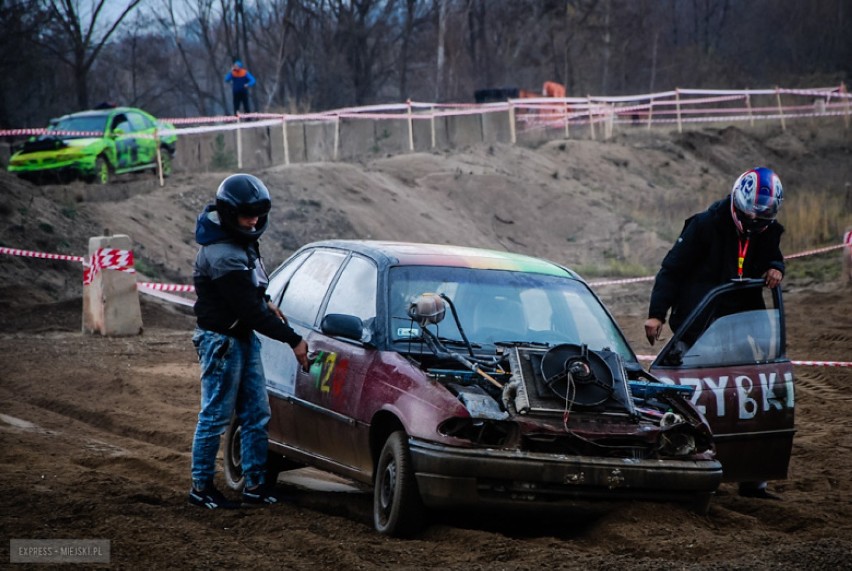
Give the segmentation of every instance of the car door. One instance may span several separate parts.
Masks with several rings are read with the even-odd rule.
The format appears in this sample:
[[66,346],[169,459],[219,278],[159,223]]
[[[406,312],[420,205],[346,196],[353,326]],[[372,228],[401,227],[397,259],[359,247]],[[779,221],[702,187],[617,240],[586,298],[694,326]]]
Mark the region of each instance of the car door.
[[136,142],[137,155],[133,158],[134,162],[134,166],[147,165],[155,163],[157,142],[154,137],[154,124],[141,113],[134,111],[128,111],[127,115],[133,130],[133,137]]
[[116,172],[124,172],[133,167],[137,163],[139,151],[137,139],[133,135],[133,127],[128,118],[126,113],[120,113],[115,115],[111,121],[111,135],[114,139],[116,152]]
[[792,364],[786,356],[783,306],[780,288],[766,289],[761,280],[743,280],[723,285],[710,292],[661,351],[650,367],[650,372],[665,382],[693,387],[692,401],[706,417],[713,431],[719,460],[723,466],[723,478],[727,481],[757,481],[786,478],[794,434],[794,380]]
[[371,260],[353,253],[347,260],[331,289],[327,302],[321,312],[320,324],[326,315],[341,314],[359,318],[364,325],[360,339],[333,336],[322,330],[310,337],[310,348],[314,359],[310,368],[310,381],[299,388],[302,398],[316,405],[315,426],[318,433],[314,446],[316,452],[338,464],[343,470],[366,474],[371,473],[372,465],[369,443],[369,406],[366,413],[362,413],[361,400],[365,378],[377,352],[369,341],[376,315],[377,267]]

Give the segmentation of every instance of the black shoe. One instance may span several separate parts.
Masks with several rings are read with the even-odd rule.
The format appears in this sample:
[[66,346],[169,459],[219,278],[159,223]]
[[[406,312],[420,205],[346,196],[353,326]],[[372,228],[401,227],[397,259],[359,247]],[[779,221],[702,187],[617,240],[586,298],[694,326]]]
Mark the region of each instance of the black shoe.
[[762,499],[779,500],[783,499],[781,497],[768,491],[767,487],[740,486],[739,491],[739,496],[744,497]]
[[229,500],[213,486],[211,485],[202,490],[196,490],[194,487],[190,490],[188,498],[190,504],[211,509],[236,509],[241,505],[237,502]]
[[242,496],[242,505],[245,507],[263,507],[276,505],[282,503],[281,498],[269,487],[265,485],[261,485],[251,489],[244,489]]

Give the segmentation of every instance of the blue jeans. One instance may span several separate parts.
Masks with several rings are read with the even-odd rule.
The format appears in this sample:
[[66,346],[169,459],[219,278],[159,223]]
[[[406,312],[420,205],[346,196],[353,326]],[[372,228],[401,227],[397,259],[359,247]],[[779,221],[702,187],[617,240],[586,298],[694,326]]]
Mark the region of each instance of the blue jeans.
[[226,431],[234,414],[241,425],[242,468],[245,479],[245,487],[251,488],[264,483],[268,449],[267,438],[267,425],[271,416],[265,384],[265,378],[260,357],[260,342],[254,334],[244,340],[196,327],[193,338],[201,367],[201,405],[192,448],[192,466],[191,470],[193,486],[202,489],[213,483],[216,459],[222,434]]

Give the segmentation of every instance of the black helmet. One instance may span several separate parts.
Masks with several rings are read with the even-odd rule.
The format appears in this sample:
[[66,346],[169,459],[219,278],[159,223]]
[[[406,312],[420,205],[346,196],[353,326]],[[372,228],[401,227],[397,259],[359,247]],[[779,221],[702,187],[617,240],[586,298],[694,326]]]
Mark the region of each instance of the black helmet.
[[[254,240],[258,239],[264,232],[268,224],[268,216],[271,206],[270,193],[262,181],[253,175],[245,174],[233,174],[223,180],[216,193],[216,209],[223,227],[233,234]],[[257,216],[259,220],[253,231],[240,227],[237,220],[238,216],[250,217]]]

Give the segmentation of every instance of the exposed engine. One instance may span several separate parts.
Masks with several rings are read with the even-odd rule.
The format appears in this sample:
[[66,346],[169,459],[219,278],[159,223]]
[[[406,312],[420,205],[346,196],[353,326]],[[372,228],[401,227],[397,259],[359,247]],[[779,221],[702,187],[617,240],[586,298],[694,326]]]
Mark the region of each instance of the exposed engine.
[[552,346],[532,343],[498,343],[496,353],[488,356],[476,351],[458,326],[466,345],[463,351],[449,348],[427,327],[444,319],[447,304],[458,322],[456,311],[448,298],[434,294],[423,294],[410,305],[409,316],[421,325],[421,340],[430,351],[418,357],[419,365],[431,378],[447,387],[467,409],[471,417],[454,419],[441,426],[444,433],[488,446],[520,446],[524,449],[568,453],[590,453],[629,457],[681,457],[712,450],[712,438],[707,423],[686,399],[691,395],[691,388],[660,383],[634,363],[628,369],[619,353],[608,350],[591,350],[587,346],[566,343]]

